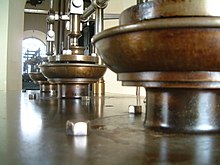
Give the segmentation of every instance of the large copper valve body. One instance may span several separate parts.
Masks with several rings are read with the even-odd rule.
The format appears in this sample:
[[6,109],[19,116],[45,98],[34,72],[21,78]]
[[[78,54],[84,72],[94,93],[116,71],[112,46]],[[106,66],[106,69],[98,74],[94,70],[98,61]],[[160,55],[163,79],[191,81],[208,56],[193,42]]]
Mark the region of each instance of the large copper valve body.
[[129,8],[122,13],[120,19],[120,26],[115,27],[104,31],[94,37],[93,41],[98,49],[105,64],[112,70],[118,74],[118,80],[122,81],[125,86],[142,86],[146,88],[146,96],[147,97],[145,126],[154,130],[173,132],[199,133],[210,132],[220,132],[220,103],[219,99],[220,95],[220,32],[220,13],[217,9],[220,3],[220,1],[214,0],[185,0],[181,1],[165,0],[154,0]]
[[57,84],[57,89],[58,93],[57,94],[58,98],[80,98],[86,96],[90,96],[90,84],[97,82],[99,78],[103,76],[106,70],[106,67],[102,65],[97,65],[98,58],[96,57],[91,56],[87,55],[84,55],[84,48],[79,46],[76,46],[72,48],[72,54],[70,55],[64,54],[51,56],[48,58],[50,63],[41,65],[40,68],[45,77],[47,77],[48,81],[54,84]]
[[30,74],[29,72],[29,77],[32,79],[35,84],[39,84],[40,88],[40,92],[53,92],[53,93],[57,91],[57,85],[49,82],[48,80],[47,82],[47,78],[40,72],[31,72]]

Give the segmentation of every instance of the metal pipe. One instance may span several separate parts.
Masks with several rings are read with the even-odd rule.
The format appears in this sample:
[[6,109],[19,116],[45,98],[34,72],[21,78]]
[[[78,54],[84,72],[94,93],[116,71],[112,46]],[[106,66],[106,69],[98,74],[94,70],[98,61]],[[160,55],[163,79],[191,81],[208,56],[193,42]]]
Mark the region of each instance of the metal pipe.
[[70,37],[71,36],[67,35],[66,40],[66,49],[69,50],[70,48]]
[[[95,13],[95,34],[97,34],[101,32],[102,30],[103,32],[104,26],[104,6],[103,8],[101,7],[97,7]],[[105,82],[103,77],[99,79],[98,82],[93,85],[93,94],[97,96],[101,96],[105,95]],[[96,46],[93,46],[94,50],[95,53],[98,58],[98,64],[100,65],[104,65],[103,61],[102,60],[98,54],[97,48],[94,47]],[[104,1],[107,2],[107,0]]]
[[97,10],[96,8],[95,19],[95,34],[97,34],[103,31],[104,27],[103,28],[104,22],[104,9],[100,8],[98,8]]
[[138,106],[142,105],[141,104],[140,97],[140,86],[137,86],[136,89],[136,101]]
[[90,6],[86,9],[81,17],[82,22],[83,21],[86,21],[88,18],[90,16],[95,12],[97,8],[105,8],[106,6],[107,1],[110,1],[108,0],[93,0]]
[[47,20],[48,25],[47,28],[48,29],[47,36],[47,49],[46,47],[47,51],[46,54],[50,56],[53,55],[53,51],[54,39],[55,35],[54,37],[54,25],[55,17],[54,4],[54,0],[51,0],[50,3],[50,7],[49,14]]
[[[48,41],[47,39],[46,46],[46,54],[49,56],[53,55],[54,43],[53,41]],[[53,24],[48,23],[47,26],[48,31],[53,31]]]
[[[31,14],[35,14],[48,15],[48,11],[46,10],[30,9],[24,9],[24,13]],[[104,13],[104,20],[117,19],[119,19],[120,14],[112,13]],[[66,16],[65,19],[61,18],[60,19],[64,21],[68,21],[69,19],[68,17],[68,20]],[[65,14],[65,10],[64,11],[63,9],[62,14]],[[57,10],[55,13],[56,14],[58,14]],[[65,29],[65,25],[64,23],[64,27]],[[93,18],[90,19],[93,20]]]
[[54,8],[54,0],[50,0],[50,9],[53,10]]
[[78,39],[81,35],[80,26],[80,15],[76,14],[72,15],[71,14],[71,19],[70,23],[71,21],[70,34],[69,34],[73,39],[73,45],[76,46],[78,45]]
[[46,44],[46,54],[49,56],[53,55],[53,42],[47,41]]
[[[65,36],[64,38],[65,34],[65,21],[61,20],[61,40],[60,38],[61,42],[61,50],[63,50],[66,44],[65,43],[65,38],[64,40]],[[62,0],[63,3],[62,6],[63,4],[62,8],[63,6],[62,10],[62,14],[65,14],[66,10],[66,0]]]
[[[104,18],[103,20],[104,16],[104,9],[102,8],[97,8],[95,14],[95,34],[97,34],[103,31],[104,27]],[[103,65],[103,63],[100,57],[99,58],[99,64],[102,65]],[[94,51],[98,57],[98,53],[96,48],[94,48]]]
[[90,15],[92,15],[95,11],[95,7],[91,4],[84,12],[82,16],[81,15],[81,20],[84,21],[86,21]]
[[[61,28],[61,22],[62,21],[58,20],[58,24],[57,27],[58,25],[57,32],[57,38],[56,43],[57,41],[56,45],[58,46],[56,46],[57,54],[58,54],[62,53],[60,51],[60,42],[61,44],[60,40]],[[59,0],[58,6],[59,6],[58,13],[59,17],[61,14],[61,1],[63,0]]]

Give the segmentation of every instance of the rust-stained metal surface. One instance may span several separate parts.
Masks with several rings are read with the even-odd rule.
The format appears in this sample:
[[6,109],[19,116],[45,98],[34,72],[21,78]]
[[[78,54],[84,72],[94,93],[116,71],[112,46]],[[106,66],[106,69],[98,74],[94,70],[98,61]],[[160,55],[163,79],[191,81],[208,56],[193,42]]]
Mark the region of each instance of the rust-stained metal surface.
[[220,1],[218,0],[154,0],[152,1],[147,2],[137,5],[133,6],[123,11],[120,16],[120,23],[121,25],[138,23],[137,22],[150,19],[170,17],[181,17],[212,16],[219,17],[220,15],[220,11],[218,7],[220,5]]
[[[39,98],[36,100],[28,100],[28,93],[13,92],[11,91],[6,93],[1,91],[0,96],[0,164],[8,165],[15,164],[25,164],[29,165],[36,164],[47,164],[51,165],[60,164],[101,165],[105,164],[110,165],[115,164],[119,165],[130,164],[181,164],[220,164],[220,135],[216,134],[195,135],[175,134],[166,134],[153,132],[146,129],[143,125],[145,114],[136,116],[128,114],[128,105],[135,103],[136,99],[135,97],[120,96],[108,95],[104,98],[98,97],[89,101],[71,100],[61,100],[51,97]],[[67,120],[73,121],[86,120],[91,120],[91,128],[89,136],[85,137],[77,137],[67,136],[65,130],[65,124]]]

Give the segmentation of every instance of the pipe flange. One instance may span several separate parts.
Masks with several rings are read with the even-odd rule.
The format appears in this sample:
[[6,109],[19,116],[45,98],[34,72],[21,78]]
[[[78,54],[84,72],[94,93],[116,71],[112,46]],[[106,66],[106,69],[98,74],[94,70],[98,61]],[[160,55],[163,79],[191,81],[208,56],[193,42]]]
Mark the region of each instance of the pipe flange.
[[61,84],[76,84],[80,85],[94,83],[98,81],[98,78],[48,78],[48,80],[50,83]]
[[51,62],[68,62],[72,63],[70,62],[77,63],[84,63],[93,64],[98,63],[98,58],[96,57],[84,55],[54,55],[56,56],[52,56],[48,57],[50,63]]
[[179,88],[200,89],[220,89],[220,72],[204,72],[200,71],[202,72],[147,72],[127,73],[118,73],[118,80],[121,81],[124,86],[142,86],[148,88]]

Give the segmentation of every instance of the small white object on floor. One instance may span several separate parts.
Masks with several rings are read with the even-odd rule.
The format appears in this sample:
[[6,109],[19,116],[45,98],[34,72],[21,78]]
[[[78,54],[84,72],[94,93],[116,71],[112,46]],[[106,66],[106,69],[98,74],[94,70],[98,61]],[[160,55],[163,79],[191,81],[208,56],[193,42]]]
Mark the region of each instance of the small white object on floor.
[[88,123],[84,122],[77,122],[76,124],[75,122],[74,129],[74,135],[77,136],[87,136],[88,134]]
[[78,122],[74,123],[70,121],[67,121],[66,124],[66,131],[67,135],[74,136],[87,136],[88,134],[89,124],[88,120],[87,122]]
[[129,114],[141,114],[142,112],[142,106],[140,105],[129,105],[128,110]]

